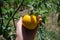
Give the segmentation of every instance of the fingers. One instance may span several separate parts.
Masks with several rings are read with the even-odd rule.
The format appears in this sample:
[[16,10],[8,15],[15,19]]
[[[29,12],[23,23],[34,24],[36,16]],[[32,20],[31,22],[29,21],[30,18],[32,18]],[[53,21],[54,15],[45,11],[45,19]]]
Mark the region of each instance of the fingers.
[[43,23],[42,22],[42,16],[40,15],[38,16],[39,24]]
[[15,39],[23,40],[22,28],[22,17],[20,17],[19,21],[17,23],[16,32],[17,38]]
[[23,32],[22,31],[22,16],[17,23],[17,25],[16,29],[17,33]]
[[22,18],[21,16],[16,25],[18,27],[22,26]]

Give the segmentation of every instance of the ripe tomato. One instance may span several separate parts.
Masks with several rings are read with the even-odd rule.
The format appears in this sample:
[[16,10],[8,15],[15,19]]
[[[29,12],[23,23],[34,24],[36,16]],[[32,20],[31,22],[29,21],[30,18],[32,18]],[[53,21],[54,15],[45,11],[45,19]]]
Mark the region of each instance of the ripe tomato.
[[26,28],[31,30],[36,28],[37,26],[37,20],[35,15],[30,15],[26,14],[28,15],[24,15],[23,19],[22,17],[23,26]]

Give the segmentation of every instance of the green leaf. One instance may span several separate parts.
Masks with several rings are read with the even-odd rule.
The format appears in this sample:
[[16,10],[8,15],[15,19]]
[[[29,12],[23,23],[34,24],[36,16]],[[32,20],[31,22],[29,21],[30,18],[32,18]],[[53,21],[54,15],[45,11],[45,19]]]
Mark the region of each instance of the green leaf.
[[30,0],[26,0],[28,3],[32,1]]
[[48,18],[47,19],[46,17],[45,22],[48,22]]
[[2,7],[2,12],[4,15],[7,11],[7,10]]
[[40,13],[42,14],[44,14],[49,11],[46,10],[41,10]]

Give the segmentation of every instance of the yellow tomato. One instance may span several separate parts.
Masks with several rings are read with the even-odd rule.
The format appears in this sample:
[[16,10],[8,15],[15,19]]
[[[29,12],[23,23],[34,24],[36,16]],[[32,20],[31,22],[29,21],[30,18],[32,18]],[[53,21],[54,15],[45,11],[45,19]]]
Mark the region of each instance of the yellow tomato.
[[22,17],[23,26],[28,29],[31,30],[36,28],[37,26],[37,20],[35,15],[24,15],[23,19]]

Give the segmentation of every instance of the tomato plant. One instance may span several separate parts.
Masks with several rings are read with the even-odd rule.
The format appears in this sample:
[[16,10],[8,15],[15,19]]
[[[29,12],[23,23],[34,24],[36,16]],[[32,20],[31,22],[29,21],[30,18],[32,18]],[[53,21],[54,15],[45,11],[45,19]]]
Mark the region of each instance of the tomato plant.
[[[20,12],[24,11],[25,9],[29,10],[29,12],[33,11],[34,15],[36,15],[36,17],[39,15],[43,16],[42,17],[42,24],[38,25],[40,26],[38,29],[39,40],[45,40],[45,38],[43,38],[47,35],[45,35],[47,30],[46,29],[45,24],[47,21],[47,17],[46,17],[49,13],[53,12],[57,11],[56,12],[60,13],[59,11],[60,11],[60,0],[0,0],[0,35],[4,35],[2,36],[7,40],[11,39],[9,40],[14,39],[15,39],[16,35],[15,32],[16,30],[15,25],[15,21],[19,19],[20,16],[19,13]],[[59,14],[58,18],[58,22],[60,22],[60,14]],[[48,40],[48,39],[47,38],[47,40]]]

